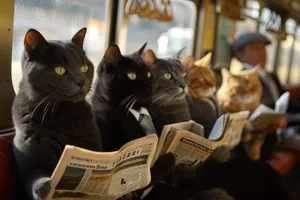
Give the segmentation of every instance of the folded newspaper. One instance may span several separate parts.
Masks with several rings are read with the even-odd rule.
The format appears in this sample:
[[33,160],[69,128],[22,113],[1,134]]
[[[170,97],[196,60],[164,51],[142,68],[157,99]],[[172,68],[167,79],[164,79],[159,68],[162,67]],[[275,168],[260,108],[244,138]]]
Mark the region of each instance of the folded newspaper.
[[92,199],[115,200],[129,193],[146,187],[151,181],[150,169],[160,155],[171,152],[176,156],[176,164],[187,164],[194,167],[205,161],[218,146],[235,146],[240,142],[242,130],[249,114],[248,110],[241,112],[222,115],[217,121],[208,139],[203,138],[204,128],[200,125],[192,121],[168,125],[164,127],[162,134],[159,140],[156,134],[152,134],[132,141],[121,147],[119,151],[111,152],[96,152],[69,145],[66,146],[58,164],[51,177],[51,190],[47,199],[62,199],[66,200],[77,199]]
[[112,152],[95,152],[73,146],[66,146],[58,164],[51,177],[51,183],[52,189],[47,199],[61,199],[65,200],[92,199],[114,200],[131,192],[142,188],[148,185],[151,181],[150,168],[156,149],[158,139],[156,134],[152,134],[145,137],[137,139],[126,144],[118,151]]
[[289,92],[285,92],[276,102],[274,110],[270,108],[263,104],[260,104],[256,109],[251,115],[249,118],[249,120],[255,128],[265,128],[269,126],[270,125],[278,123],[287,111],[289,103],[290,96]]
[[244,111],[236,113],[229,113],[225,114],[218,118],[207,140],[204,136],[204,127],[198,124],[193,121],[178,123],[165,126],[163,130],[158,144],[157,151],[155,155],[154,160],[152,164],[157,160],[159,156],[172,151],[176,158],[176,164],[186,164],[192,167],[197,167],[200,163],[205,161],[216,148],[220,146],[228,146],[232,148],[236,146],[240,143],[242,131],[249,115],[249,111]]

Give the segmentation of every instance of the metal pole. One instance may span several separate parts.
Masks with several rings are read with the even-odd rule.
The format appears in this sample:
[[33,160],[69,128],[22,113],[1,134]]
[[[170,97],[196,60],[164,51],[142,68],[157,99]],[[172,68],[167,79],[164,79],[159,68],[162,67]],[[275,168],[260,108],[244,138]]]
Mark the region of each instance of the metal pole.
[[277,73],[280,62],[280,58],[281,46],[281,42],[282,41],[278,40],[276,46],[275,60],[273,68],[273,70],[276,74]]
[[212,66],[215,66],[217,59],[217,55],[218,41],[219,25],[219,19],[220,5],[219,0],[215,0],[213,1],[214,5],[215,12],[214,15],[215,15],[214,22],[214,38],[212,57],[211,61]]
[[[295,40],[296,36],[296,35],[294,32],[293,39],[291,50],[289,63],[288,67],[288,71],[286,79],[286,84],[289,84],[290,83],[290,79],[292,67],[294,56],[294,50],[296,38]],[[296,33],[296,28],[295,31]]]
[[109,35],[107,37],[107,42],[108,46],[112,44],[116,43],[116,37],[118,18],[118,9],[120,1],[121,0],[115,0],[111,1],[107,1],[109,2],[108,8],[109,7],[108,11],[109,11],[106,16],[107,16],[107,19],[109,19],[108,29],[109,31]]

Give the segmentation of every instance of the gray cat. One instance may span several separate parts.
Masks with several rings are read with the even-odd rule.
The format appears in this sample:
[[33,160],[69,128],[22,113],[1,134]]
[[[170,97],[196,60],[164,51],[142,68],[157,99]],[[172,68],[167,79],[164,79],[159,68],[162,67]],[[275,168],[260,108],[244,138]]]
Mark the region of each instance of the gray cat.
[[86,95],[90,91],[94,69],[92,64],[85,55],[83,48],[83,42],[85,37],[86,29],[85,27],[75,34],[70,42],[52,41],[47,41],[37,30],[31,29],[27,32],[24,41],[24,45],[25,49],[22,60],[23,77],[20,85],[19,92],[14,100],[12,112],[16,133],[14,140],[14,154],[22,185],[32,200],[33,199],[38,200],[45,199],[50,190],[50,177],[57,164],[57,163],[66,144],[73,145],[92,150],[101,151],[101,146],[100,135],[94,122],[92,111],[89,105],[85,100]]
[[191,119],[188,106],[186,100],[186,96],[188,93],[188,87],[189,77],[187,72],[183,65],[178,58],[181,52],[177,53],[179,54],[173,58],[161,59],[156,57],[153,51],[149,50],[144,54],[144,60],[147,64],[151,66],[151,70],[154,79],[153,84],[153,89],[152,102],[149,111],[152,117],[154,125],[155,125],[158,133],[160,133],[163,127],[168,124],[176,123],[184,121],[188,121]]

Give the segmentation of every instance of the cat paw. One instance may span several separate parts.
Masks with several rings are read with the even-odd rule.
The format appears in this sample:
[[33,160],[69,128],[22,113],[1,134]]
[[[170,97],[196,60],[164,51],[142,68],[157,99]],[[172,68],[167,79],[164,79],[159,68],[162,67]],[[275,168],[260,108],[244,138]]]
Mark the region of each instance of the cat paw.
[[196,168],[195,170],[194,168],[189,166],[190,165],[179,164],[181,165],[177,165],[175,171],[177,175],[181,178],[188,180],[191,180],[197,176]]
[[151,169],[151,175],[152,177],[150,185],[153,185],[158,182],[162,181],[164,178],[165,177],[173,173],[175,169],[175,165],[176,161],[175,156],[171,153],[167,153],[167,154],[160,156]]
[[215,188],[210,190],[204,191],[202,191],[201,198],[202,196],[203,200],[233,200],[235,199],[231,196],[224,190],[220,188]]
[[220,163],[224,163],[228,161],[229,160],[231,156],[231,152],[229,148],[225,146],[221,146],[221,147],[216,148],[211,155],[211,156],[210,160],[211,159],[215,161]]
[[51,188],[51,180],[52,179],[43,177],[37,180],[36,181],[33,185],[32,191],[33,197],[34,200],[45,200],[49,193]]

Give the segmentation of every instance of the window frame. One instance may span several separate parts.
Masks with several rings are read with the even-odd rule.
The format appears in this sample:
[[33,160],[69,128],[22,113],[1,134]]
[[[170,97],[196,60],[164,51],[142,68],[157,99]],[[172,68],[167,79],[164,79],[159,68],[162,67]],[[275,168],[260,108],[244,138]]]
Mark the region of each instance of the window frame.
[[[128,21],[128,17],[125,13],[125,7],[128,0],[118,0],[118,9],[121,13],[120,14],[116,13],[118,14],[116,24],[115,22],[116,27],[115,41],[116,44],[118,44],[121,50],[121,52],[125,52],[126,46],[126,41],[125,43],[123,39],[123,43],[119,42],[121,41],[120,38],[123,37],[127,36],[123,34],[125,34],[125,30],[127,33]],[[199,16],[201,4],[202,1],[196,0],[185,0],[187,1],[191,1],[195,4],[196,10],[195,23],[194,21],[193,27],[194,31],[193,32],[193,36],[191,48],[192,56],[196,57],[195,56],[197,46],[199,37],[198,34],[199,20]],[[122,8],[121,11],[120,8],[121,8]]]
[[12,46],[13,38],[14,14],[14,10],[15,0],[11,0],[9,1],[4,1],[0,7],[0,16],[1,20],[0,33],[0,39],[1,37],[0,44],[1,48],[0,53],[0,64],[1,68],[0,79],[0,90],[2,94],[0,97],[0,133],[4,132],[8,129],[12,128],[13,125],[11,113],[12,105],[15,95],[13,88],[12,82],[11,71]]

